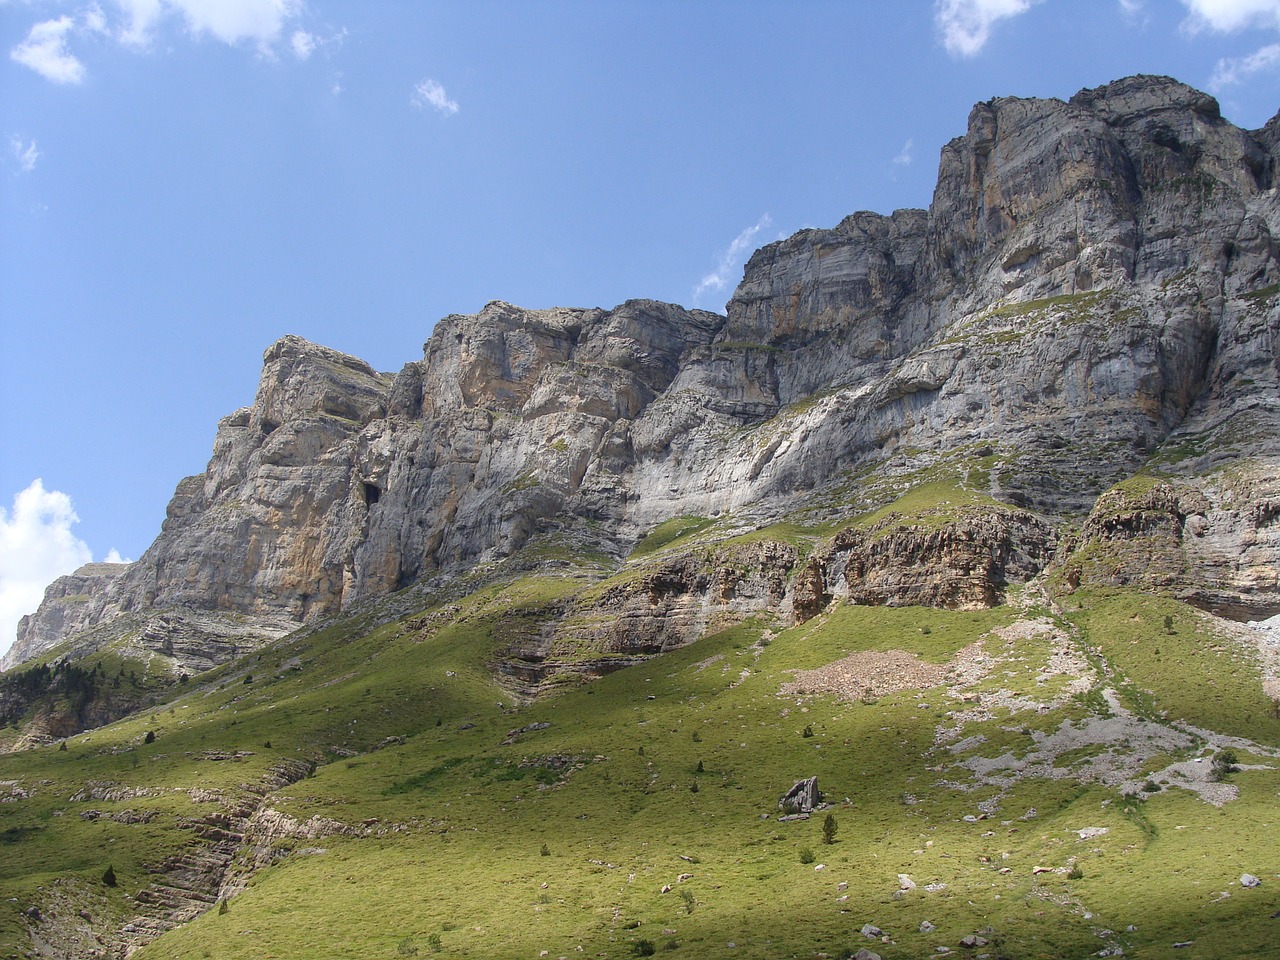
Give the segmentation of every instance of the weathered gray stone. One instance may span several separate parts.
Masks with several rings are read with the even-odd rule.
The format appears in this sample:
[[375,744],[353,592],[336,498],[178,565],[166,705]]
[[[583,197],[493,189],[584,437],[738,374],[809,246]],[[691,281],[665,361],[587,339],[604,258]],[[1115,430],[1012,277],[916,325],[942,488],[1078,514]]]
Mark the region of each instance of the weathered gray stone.
[[[981,491],[1008,505],[841,535],[812,559],[785,544],[763,543],[708,559],[678,555],[601,603],[592,642],[602,655],[561,666],[548,661],[553,635],[521,639],[498,667],[521,696],[559,669],[591,674],[692,641],[714,626],[767,609],[792,622],[818,615],[832,601],[965,607],[998,603],[1005,588],[1060,562],[1078,581],[1164,577],[1159,586],[1224,615],[1259,619],[1280,612],[1280,287],[1279,118],[1251,133],[1226,122],[1212,98],[1166,77],[1132,77],[1063,100],[998,98],[973,107],[965,134],[944,146],[930,209],[852,214],[830,230],[806,230],[756,251],[724,316],[641,299],[611,309],[526,310],[501,302],[439,321],[420,359],[391,376],[340,353],[287,336],[268,348],[255,403],[222,420],[206,472],[179,483],[159,538],[134,565],[53,590],[6,667],[68,638],[126,622],[132,637],[194,670],[217,660],[233,627],[247,646],[416,582],[454,575],[552,534],[620,559],[654,525],[680,515],[739,518],[756,527],[837,492],[851,473],[872,467],[907,475],[959,450],[986,458]],[[1144,564],[1095,566],[1061,557],[1055,517],[1093,509],[1085,539],[1111,548],[1133,541]],[[1098,497],[1157,453],[1170,482],[1141,505]],[[1149,563],[1152,550],[1177,557],[1175,564]]]
[[779,801],[779,808],[791,815],[808,814],[812,812],[820,802],[820,794],[818,790],[818,778],[815,776],[796,782],[793,786]]

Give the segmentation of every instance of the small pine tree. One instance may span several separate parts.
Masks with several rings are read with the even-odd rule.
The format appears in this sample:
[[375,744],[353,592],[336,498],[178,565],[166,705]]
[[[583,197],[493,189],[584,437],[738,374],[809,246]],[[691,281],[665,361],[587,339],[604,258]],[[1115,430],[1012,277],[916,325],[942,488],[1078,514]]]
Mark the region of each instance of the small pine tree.
[[1219,782],[1223,780],[1230,774],[1238,770],[1237,761],[1237,756],[1233,750],[1225,749],[1216,753],[1212,761],[1209,779],[1214,782]]
[[113,887],[117,886],[118,881],[112,865],[109,865],[102,877],[102,881],[106,886]]
[[1173,634],[1174,621],[1171,615],[1166,614],[1163,618],[1163,626],[1166,634]]
[[148,730],[144,738],[144,743],[149,744],[154,743],[156,738],[154,731]]
[[700,774],[704,772],[704,764],[702,760],[699,760],[696,769],[696,773]]
[[680,896],[683,902],[686,914],[692,914],[696,906],[697,902],[693,894],[688,890],[680,890]]
[[546,857],[551,855],[551,851],[547,843],[544,842],[541,846],[540,855]]
[[825,818],[822,829],[823,844],[833,844],[838,830],[838,823],[833,813],[828,813]]
[[219,901],[218,915],[226,915],[229,911],[229,905],[227,899],[223,899]]
[[699,784],[695,781],[691,783],[690,788],[691,792],[695,793],[699,792]]
[[807,738],[811,738],[815,735],[811,725],[806,725],[802,732],[802,737]]
[[67,745],[64,740],[59,747],[59,751],[67,751],[68,749]]

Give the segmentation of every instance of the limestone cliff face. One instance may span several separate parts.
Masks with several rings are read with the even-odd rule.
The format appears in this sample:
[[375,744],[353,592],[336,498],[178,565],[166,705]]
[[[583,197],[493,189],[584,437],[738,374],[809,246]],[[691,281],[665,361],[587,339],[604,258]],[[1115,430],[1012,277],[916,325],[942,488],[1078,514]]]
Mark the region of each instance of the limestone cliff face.
[[[1010,506],[940,532],[887,528],[850,534],[823,557],[777,556],[740,582],[753,603],[808,617],[834,593],[859,602],[990,603],[1007,580],[1034,576],[1055,554],[1054,518],[1089,511],[1100,494],[1153,460],[1204,508],[1182,519],[1183,593],[1227,611],[1271,610],[1277,594],[1273,480],[1280,444],[1280,201],[1275,190],[1280,118],[1251,133],[1224,121],[1213,98],[1167,78],[1136,76],[1061,101],[999,98],[974,107],[965,135],[944,146],[930,209],[852,214],[831,230],[807,230],[756,251],[724,316],[641,299],[605,309],[525,310],[502,302],[439,322],[418,359],[392,377],[357,360],[288,336],[268,349],[256,402],[222,421],[207,472],[179,484],[160,538],[129,570],[99,584],[74,618],[37,613],[26,652],[91,625],[166,610],[213,612],[273,624],[309,621],[433,575],[451,574],[516,551],[535,534],[567,530],[617,558],[657,523],[678,516],[775,518],[838,498],[851,477],[903,456],[928,464],[968,452],[983,459],[981,493]],[[637,652],[702,629],[730,602],[712,574],[686,570],[657,623],[650,603],[618,599]],[[1116,540],[1100,519],[1088,529],[1097,542]]]
[[73,573],[56,579],[46,590],[42,603],[36,612],[20,619],[15,643],[0,660],[0,670],[6,670],[57,644],[60,640],[89,626],[94,622],[94,605],[90,601],[94,596],[104,594],[112,583],[126,572],[127,564],[88,563],[82,566]]

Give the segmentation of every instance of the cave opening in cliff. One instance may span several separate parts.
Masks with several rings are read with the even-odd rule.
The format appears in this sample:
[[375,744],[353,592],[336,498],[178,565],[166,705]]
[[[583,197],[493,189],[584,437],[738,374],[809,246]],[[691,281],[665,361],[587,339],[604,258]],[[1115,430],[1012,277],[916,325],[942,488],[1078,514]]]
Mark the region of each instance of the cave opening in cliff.
[[367,506],[372,506],[378,502],[382,494],[381,488],[375,484],[367,482],[362,483],[363,498]]

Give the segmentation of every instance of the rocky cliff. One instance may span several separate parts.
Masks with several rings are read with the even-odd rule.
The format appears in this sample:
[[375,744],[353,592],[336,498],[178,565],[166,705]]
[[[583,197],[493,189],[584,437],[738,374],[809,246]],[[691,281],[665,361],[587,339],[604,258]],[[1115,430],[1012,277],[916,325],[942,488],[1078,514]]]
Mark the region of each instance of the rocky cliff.
[[[831,534],[810,554],[781,544],[752,559],[663,560],[677,572],[611,604],[617,616],[599,648],[641,654],[694,637],[719,610],[773,609],[803,620],[837,595],[858,603],[988,604],[1053,563],[1064,565],[1063,585],[1139,578],[1236,617],[1280,613],[1280,480],[1280,203],[1275,190],[1280,118],[1250,132],[1226,122],[1213,98],[1165,77],[1134,77],[1060,100],[999,98],[974,107],[965,134],[944,146],[930,209],[852,214],[831,230],[806,230],[755,252],[724,315],[639,299],[608,309],[526,310],[501,302],[438,322],[419,359],[393,375],[291,336],[269,347],[255,403],[222,420],[206,473],[180,482],[158,540],[130,567],[56,586],[20,632],[19,657],[31,656],[87,629],[131,618],[140,637],[160,615],[174,662],[216,662],[211,622],[234,623],[241,648],[411,584],[510,556],[537,538],[557,537],[618,563],[656,525],[680,516],[718,520],[732,535],[797,518]],[[983,505],[977,514],[853,522],[943,470]],[[1099,495],[1144,470],[1173,492],[1133,511]],[[1089,561],[1138,540],[1132,562]],[[541,662],[552,641],[544,637],[522,662]],[[1154,555],[1178,559],[1153,571]]]

